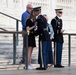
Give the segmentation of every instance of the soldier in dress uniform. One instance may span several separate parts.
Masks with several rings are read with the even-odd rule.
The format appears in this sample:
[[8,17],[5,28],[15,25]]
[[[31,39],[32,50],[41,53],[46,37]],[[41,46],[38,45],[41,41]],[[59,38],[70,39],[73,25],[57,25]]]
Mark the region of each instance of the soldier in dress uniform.
[[64,30],[62,28],[63,25],[61,17],[63,12],[62,13],[62,9],[55,9],[56,13],[56,17],[52,19],[51,24],[53,28],[54,32],[54,67],[58,68],[62,68],[65,67],[61,65],[62,56],[63,42],[63,34]]
[[47,30],[47,22],[46,18],[42,15],[41,14],[41,7],[37,7],[35,8],[34,9],[36,15],[37,13],[37,17],[38,16],[36,20],[38,28],[37,31],[37,35],[39,35],[39,49],[38,58],[38,62],[40,65],[41,66],[35,69],[38,70],[46,70],[47,68],[48,61],[47,63],[48,59],[47,61],[47,51],[48,53],[47,49],[48,45],[48,41],[50,40],[50,36]]

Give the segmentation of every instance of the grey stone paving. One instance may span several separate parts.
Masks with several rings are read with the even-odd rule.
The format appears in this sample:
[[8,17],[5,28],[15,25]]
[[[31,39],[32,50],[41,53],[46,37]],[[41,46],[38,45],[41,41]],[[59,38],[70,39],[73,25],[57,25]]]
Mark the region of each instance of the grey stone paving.
[[76,67],[72,66],[72,67],[58,68],[52,68],[54,67],[49,68],[46,70],[38,70],[40,71],[36,70],[14,70],[10,71],[4,70],[6,71],[0,71],[0,75],[75,75],[76,73]]

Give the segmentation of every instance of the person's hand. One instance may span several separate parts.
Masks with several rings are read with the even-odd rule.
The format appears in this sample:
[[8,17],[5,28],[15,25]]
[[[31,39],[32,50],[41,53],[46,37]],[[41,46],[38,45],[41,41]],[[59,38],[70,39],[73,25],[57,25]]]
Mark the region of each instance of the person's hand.
[[54,38],[50,37],[50,41],[51,40]]
[[66,30],[64,30],[62,28],[61,33],[62,33]]

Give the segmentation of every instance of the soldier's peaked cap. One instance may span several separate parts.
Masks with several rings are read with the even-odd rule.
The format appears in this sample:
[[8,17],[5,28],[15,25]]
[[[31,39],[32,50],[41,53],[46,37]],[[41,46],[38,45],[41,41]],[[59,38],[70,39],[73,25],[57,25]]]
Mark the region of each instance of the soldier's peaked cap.
[[33,8],[34,11],[38,11],[41,10],[41,6]]
[[55,9],[56,12],[62,11],[64,9]]

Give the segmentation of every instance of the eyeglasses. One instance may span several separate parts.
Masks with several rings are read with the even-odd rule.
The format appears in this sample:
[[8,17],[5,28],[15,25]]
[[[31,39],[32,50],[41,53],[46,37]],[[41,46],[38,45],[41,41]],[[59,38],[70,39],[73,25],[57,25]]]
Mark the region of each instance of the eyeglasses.
[[61,14],[64,12],[57,12]]

